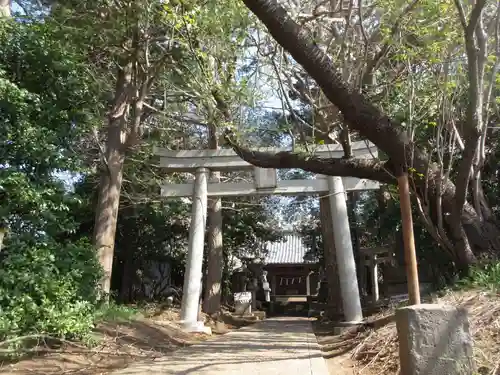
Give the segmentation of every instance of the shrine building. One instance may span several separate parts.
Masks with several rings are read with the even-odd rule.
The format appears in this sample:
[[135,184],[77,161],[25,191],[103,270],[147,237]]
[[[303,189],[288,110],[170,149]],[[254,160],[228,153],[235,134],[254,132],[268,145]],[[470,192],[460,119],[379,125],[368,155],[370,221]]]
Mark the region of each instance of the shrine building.
[[319,276],[318,277],[319,265],[318,260],[311,256],[307,248],[304,244],[301,236],[291,233],[285,233],[281,240],[274,242],[269,242],[266,244],[267,252],[264,262],[264,268],[268,273],[268,278],[271,289],[271,301],[278,304],[299,303],[306,303],[309,296],[316,295],[318,286]]

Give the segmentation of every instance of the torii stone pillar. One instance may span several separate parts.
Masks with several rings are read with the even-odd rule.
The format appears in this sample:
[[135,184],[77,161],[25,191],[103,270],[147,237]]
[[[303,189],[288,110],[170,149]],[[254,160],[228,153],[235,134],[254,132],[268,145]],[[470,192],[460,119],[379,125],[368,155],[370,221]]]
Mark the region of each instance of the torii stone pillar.
[[204,247],[205,230],[207,219],[207,204],[208,196],[207,192],[208,168],[198,168],[195,173],[195,178],[192,201],[192,205],[191,222],[189,232],[188,251],[184,281],[183,294],[181,308],[181,322],[185,329],[192,332],[204,331],[204,323],[198,321],[199,304],[202,287],[202,271]]
[[[189,242],[189,251],[186,269],[181,315],[187,330],[204,328],[197,321],[198,308],[201,288],[204,231],[206,223],[207,195],[215,197],[228,196],[297,195],[321,194],[330,193],[330,203],[334,217],[333,226],[339,266],[345,317],[346,321],[359,322],[362,318],[352,246],[345,199],[345,190],[368,190],[380,187],[377,182],[362,179],[345,177],[330,177],[326,179],[284,180],[277,181],[275,169],[268,170],[257,168],[240,158],[234,151],[229,149],[211,150],[186,150],[176,151],[161,149],[156,149],[155,153],[160,157],[160,166],[172,172],[196,172],[196,183],[168,184],[162,186],[162,197],[193,197],[193,206]],[[255,170],[255,182],[207,184],[208,169],[217,171]],[[352,144],[353,154],[355,158],[371,158],[378,155],[376,146],[368,142],[359,141]],[[341,158],[344,154],[341,145],[322,145],[315,150],[315,156],[322,158]],[[275,153],[291,150],[271,148],[266,152]]]
[[333,224],[334,238],[340,285],[345,320],[352,323],[361,322],[363,318],[358,286],[356,267],[351,239],[345,192],[342,179],[341,177],[331,176],[327,176],[329,191],[329,200]]

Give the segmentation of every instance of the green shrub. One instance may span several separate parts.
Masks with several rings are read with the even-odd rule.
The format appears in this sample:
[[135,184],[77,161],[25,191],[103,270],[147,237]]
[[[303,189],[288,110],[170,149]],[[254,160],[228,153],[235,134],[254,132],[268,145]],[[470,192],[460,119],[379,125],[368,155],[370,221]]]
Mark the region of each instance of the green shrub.
[[490,261],[478,265],[472,268],[469,273],[468,277],[460,282],[460,285],[466,287],[471,287],[475,288],[488,289],[496,292],[500,291],[500,261]]
[[85,337],[93,327],[94,312],[97,301],[96,286],[101,274],[94,251],[88,242],[80,241],[75,243],[59,244],[52,241],[34,243],[30,241],[14,241],[1,253],[0,270],[0,341],[11,338],[35,334],[61,337],[70,339]]

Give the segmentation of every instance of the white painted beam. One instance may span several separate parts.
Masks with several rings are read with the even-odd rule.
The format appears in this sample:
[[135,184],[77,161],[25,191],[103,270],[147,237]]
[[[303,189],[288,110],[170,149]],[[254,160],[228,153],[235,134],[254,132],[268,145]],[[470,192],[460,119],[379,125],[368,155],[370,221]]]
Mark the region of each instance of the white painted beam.
[[[328,184],[325,178],[311,180],[286,180],[278,181],[276,188],[257,189],[254,183],[228,183],[208,184],[208,197],[215,197],[241,196],[258,195],[312,195],[328,192]],[[193,190],[193,183],[187,183],[185,184],[166,184],[161,187],[161,195],[168,198],[179,197],[191,197]],[[343,181],[346,191],[358,191],[379,189],[379,182],[368,180],[351,177],[344,177]]]
[[167,157],[160,156],[159,166],[166,169],[170,172],[191,172],[201,167],[205,167],[213,171],[239,171],[252,170],[254,166],[238,157],[236,154],[235,156],[223,156],[215,158],[207,157],[187,157],[183,158],[179,156]]
[[[173,151],[160,148],[155,148],[154,153],[160,157],[160,167],[169,169],[171,171],[191,171],[201,167],[208,168],[212,170],[222,170],[226,171],[250,169],[254,167],[240,158],[232,149],[206,150],[191,150]],[[322,158],[342,158],[344,154],[341,144],[333,145],[320,145],[311,150],[311,155]],[[352,143],[353,156],[356,158],[370,158],[379,156],[376,146],[369,142],[359,141]],[[255,151],[274,153],[290,151],[290,149],[282,148],[260,148]]]

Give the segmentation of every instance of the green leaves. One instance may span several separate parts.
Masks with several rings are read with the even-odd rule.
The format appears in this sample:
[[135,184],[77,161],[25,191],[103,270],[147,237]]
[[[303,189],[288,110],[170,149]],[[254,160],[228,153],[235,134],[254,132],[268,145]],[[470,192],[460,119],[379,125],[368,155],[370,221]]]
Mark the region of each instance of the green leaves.
[[59,244],[53,239],[66,237],[77,227],[69,211],[81,208],[81,200],[69,191],[55,175],[63,171],[79,172],[85,169],[85,158],[76,151],[82,138],[101,114],[100,110],[103,106],[83,63],[84,57],[77,49],[59,41],[59,31],[51,22],[27,23],[0,22],[0,33],[0,131],[0,220],[9,223],[10,230],[1,254],[0,285],[0,339],[32,333],[54,335],[64,337],[81,337],[90,331],[93,320],[92,312],[96,299],[96,283],[101,273],[92,247],[86,242],[67,243],[64,239]]
[[496,293],[500,290],[500,262],[496,261],[486,261],[479,264],[472,268],[469,273],[468,277],[460,281],[459,284],[460,285],[467,288],[477,288],[485,290],[489,290]]
[[84,166],[82,155],[74,152],[82,137],[99,114],[98,96],[91,89],[93,84],[87,77],[82,55],[70,47],[59,43],[57,30],[49,23],[17,23],[1,22],[0,27],[0,116],[2,123],[0,130],[0,193],[4,197],[0,201],[0,218],[12,222],[14,228],[26,228],[30,231],[46,230],[50,233],[71,230],[72,225],[67,218],[68,204],[72,204],[70,196],[54,174],[63,170],[82,171]]
[[26,239],[21,241],[15,240],[2,253],[2,267],[0,271],[0,340],[12,337],[36,333],[68,338],[80,338],[88,334],[93,326],[93,305],[97,302],[96,287],[100,272],[92,246],[83,241],[72,244],[58,244],[50,240],[36,243]]

